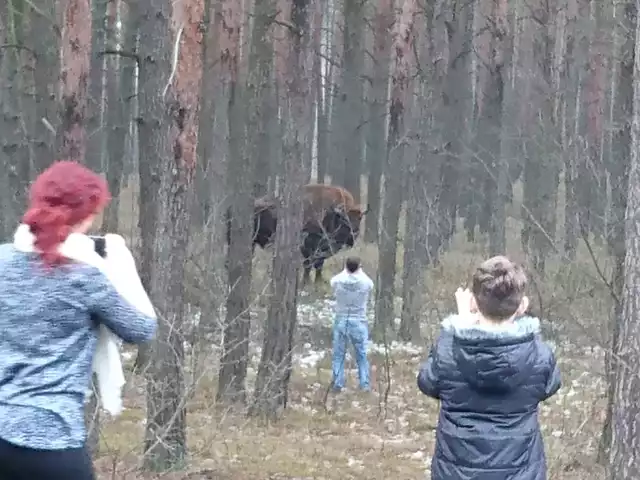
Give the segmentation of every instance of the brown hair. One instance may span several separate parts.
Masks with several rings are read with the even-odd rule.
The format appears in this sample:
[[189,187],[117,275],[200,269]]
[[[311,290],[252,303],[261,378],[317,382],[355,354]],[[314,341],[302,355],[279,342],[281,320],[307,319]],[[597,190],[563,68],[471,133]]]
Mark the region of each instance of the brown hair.
[[523,268],[514,263],[504,256],[495,256],[483,262],[476,270],[472,278],[472,292],[475,298],[476,304],[481,314],[489,319],[500,320],[505,320],[513,316],[521,304],[527,284],[527,278]]

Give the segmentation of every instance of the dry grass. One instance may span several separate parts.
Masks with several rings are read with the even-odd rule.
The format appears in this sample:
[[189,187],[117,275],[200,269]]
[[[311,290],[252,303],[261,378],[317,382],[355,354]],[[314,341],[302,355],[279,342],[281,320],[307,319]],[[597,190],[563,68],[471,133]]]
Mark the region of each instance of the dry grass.
[[[415,383],[415,376],[429,344],[427,340],[423,346],[390,349],[392,386],[386,404],[382,401],[386,385],[380,384],[385,368],[384,354],[372,353],[374,391],[369,396],[350,392],[324,400],[330,377],[328,350],[320,351],[325,355],[316,365],[298,360],[291,383],[290,406],[279,423],[267,427],[246,419],[243,415],[218,411],[214,403],[217,374],[216,354],[203,363],[207,366],[196,386],[188,407],[189,471],[146,477],[137,472],[141,459],[145,412],[143,379],[130,376],[126,398],[127,411],[119,419],[103,424],[101,452],[97,464],[101,479],[178,478],[234,480],[301,479],[424,479],[433,449],[438,404],[420,394]],[[545,333],[555,346],[562,371],[564,384],[560,392],[541,407],[540,417],[545,436],[550,479],[575,480],[604,478],[604,474],[594,461],[606,403],[603,370],[603,326],[611,306],[607,291],[587,253],[580,250],[577,260],[568,266],[553,256],[549,260],[549,272],[544,282],[537,278],[545,319]],[[425,338],[432,338],[443,315],[453,307],[452,293],[458,285],[465,282],[472,266],[482,257],[482,249],[458,238],[440,266],[425,273],[426,287],[423,319]],[[327,290],[320,288],[301,295],[301,321],[318,326],[331,320],[324,298]],[[256,292],[263,292],[268,278],[269,253],[257,252],[254,279]],[[376,247],[358,244],[351,252],[361,256],[369,273],[375,278],[377,261]],[[345,252],[327,261],[326,277],[340,268]],[[509,254],[521,259],[518,241],[512,240],[508,247]],[[298,344],[298,354],[303,357],[316,354],[310,346]],[[250,389],[258,358],[254,350],[248,388]],[[516,222],[511,219],[509,239],[517,239]],[[355,370],[349,370],[349,385],[355,385]],[[255,306],[260,311],[266,301],[263,297]],[[123,199],[123,218],[130,205]]]
[[[437,417],[437,403],[421,396],[415,387],[415,378],[420,356],[394,354],[393,383],[387,406],[381,405],[380,384],[369,397],[349,392],[324,403],[324,392],[330,378],[326,365],[316,368],[297,368],[291,386],[291,408],[280,423],[268,427],[232,414],[221,415],[212,403],[215,389],[212,377],[202,380],[189,406],[189,448],[191,452],[189,478],[267,479],[274,478],[354,479],[423,478],[433,446],[433,433]],[[559,394],[541,408],[541,420],[545,433],[551,479],[603,478],[593,460],[595,454],[605,400],[603,396],[604,386],[598,374],[601,359],[587,351],[559,351],[565,385]],[[117,460],[115,478],[151,478],[137,474],[144,428],[144,400],[141,386],[136,378],[127,395],[127,410],[121,418],[104,426],[101,459],[97,462],[103,478],[113,478],[113,460]],[[383,369],[380,357],[373,356],[376,369]],[[187,478],[185,472],[168,478]],[[217,472],[208,477],[205,470]],[[351,384],[355,381],[351,372]]]
[[[415,386],[415,375],[422,355],[394,352],[392,372],[393,383],[386,408],[380,397],[385,385],[378,385],[370,396],[351,391],[324,401],[325,391],[330,379],[327,360],[314,368],[297,368],[291,384],[291,407],[281,422],[273,426],[264,426],[238,415],[218,413],[212,400],[215,396],[214,376],[207,376],[199,384],[194,397],[189,403],[189,429],[190,471],[163,478],[294,479],[310,478],[331,480],[354,479],[423,478],[433,448],[434,430],[437,419],[437,403],[422,396]],[[541,420],[544,429],[549,463],[550,479],[601,479],[594,459],[605,401],[603,397],[604,385],[598,375],[602,359],[583,349],[564,349],[559,355],[564,377],[564,386],[558,395],[541,407]],[[115,478],[161,478],[137,474],[144,428],[144,407],[143,386],[138,378],[128,388],[126,405],[128,409],[118,421],[104,425],[101,458],[98,462],[101,478],[113,478],[113,459],[117,459]],[[381,355],[371,355],[375,373],[385,367]],[[350,386],[355,384],[354,371],[350,371]]]

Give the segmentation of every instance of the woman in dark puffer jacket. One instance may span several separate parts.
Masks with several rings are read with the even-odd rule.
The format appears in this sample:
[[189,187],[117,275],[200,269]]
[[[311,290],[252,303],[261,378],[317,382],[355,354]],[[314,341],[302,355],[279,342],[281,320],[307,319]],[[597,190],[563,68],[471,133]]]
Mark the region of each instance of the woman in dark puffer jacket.
[[441,401],[434,456],[431,467],[431,480],[547,480],[543,440],[538,421],[538,404],[556,393],[561,385],[560,375],[552,350],[541,340],[539,319],[524,315],[529,301],[524,295],[526,276],[522,269],[504,257],[494,257],[484,262],[474,274],[472,292],[459,290],[456,294],[459,313],[444,320],[440,337],[418,375],[418,385],[423,394]]

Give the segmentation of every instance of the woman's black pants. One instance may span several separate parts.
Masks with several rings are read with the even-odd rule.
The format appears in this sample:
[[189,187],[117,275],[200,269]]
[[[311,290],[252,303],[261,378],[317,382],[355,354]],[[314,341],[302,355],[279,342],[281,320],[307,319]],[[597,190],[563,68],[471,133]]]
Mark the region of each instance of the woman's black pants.
[[34,450],[17,446],[0,439],[0,480],[95,480],[91,457],[87,449],[83,448],[60,450]]

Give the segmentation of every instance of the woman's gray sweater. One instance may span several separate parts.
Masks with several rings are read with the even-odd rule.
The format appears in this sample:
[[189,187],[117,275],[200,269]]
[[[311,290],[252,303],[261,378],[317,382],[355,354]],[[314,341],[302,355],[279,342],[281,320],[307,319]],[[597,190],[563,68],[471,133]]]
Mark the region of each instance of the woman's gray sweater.
[[141,343],[152,339],[156,329],[156,319],[142,314],[122,298],[104,274],[96,268],[81,263],[69,263],[46,271],[36,254],[20,252],[11,244],[0,245],[0,438],[16,445],[34,449],[56,450],[82,447],[86,438],[84,415],[85,395],[90,386],[93,356],[99,333],[97,319],[127,343]]

